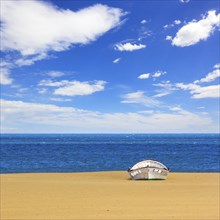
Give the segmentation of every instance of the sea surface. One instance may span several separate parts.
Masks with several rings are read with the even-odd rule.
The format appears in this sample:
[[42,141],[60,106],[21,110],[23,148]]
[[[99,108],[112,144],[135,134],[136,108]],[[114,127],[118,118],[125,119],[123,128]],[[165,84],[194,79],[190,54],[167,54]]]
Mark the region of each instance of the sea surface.
[[1,134],[1,144],[0,153],[1,165],[0,169],[1,173],[18,173],[41,172],[78,172],[99,171],[122,170],[126,170],[141,160],[148,159],[158,160],[170,168],[171,172],[220,172],[220,142],[218,134]]

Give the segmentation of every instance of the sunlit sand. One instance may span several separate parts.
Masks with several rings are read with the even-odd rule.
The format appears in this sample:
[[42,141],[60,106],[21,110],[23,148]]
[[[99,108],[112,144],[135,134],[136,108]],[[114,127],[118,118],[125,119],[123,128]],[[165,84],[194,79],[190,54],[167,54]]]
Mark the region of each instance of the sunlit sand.
[[169,173],[167,180],[155,181],[139,181],[129,180],[128,173],[121,171],[115,172],[68,173],[19,174],[1,174],[1,219],[26,219],[30,220],[35,219],[134,219],[198,219],[219,219],[219,173]]

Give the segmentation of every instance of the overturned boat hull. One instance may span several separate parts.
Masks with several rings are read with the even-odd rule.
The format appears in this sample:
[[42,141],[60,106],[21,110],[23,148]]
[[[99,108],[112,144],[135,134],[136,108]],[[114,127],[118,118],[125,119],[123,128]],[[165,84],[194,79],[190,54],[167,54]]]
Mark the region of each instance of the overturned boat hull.
[[150,160],[144,160],[146,161],[142,161],[134,165],[132,168],[128,169],[128,172],[132,180],[164,180],[166,179],[169,172],[168,168],[159,162]]
[[145,180],[143,179],[150,180],[154,180],[158,179],[159,180],[165,180],[167,178],[168,172],[168,171],[162,169],[154,168],[140,168],[136,170],[133,170],[129,171],[130,177],[134,180]]

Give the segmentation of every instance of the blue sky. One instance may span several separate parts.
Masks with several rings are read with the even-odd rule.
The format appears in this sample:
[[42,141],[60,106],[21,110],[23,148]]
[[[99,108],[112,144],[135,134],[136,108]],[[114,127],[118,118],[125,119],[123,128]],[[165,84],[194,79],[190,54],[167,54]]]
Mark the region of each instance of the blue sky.
[[2,0],[1,6],[1,131],[7,133],[206,133],[219,132],[219,98],[220,94],[219,85],[220,70],[219,51],[219,1],[174,0],[170,1],[33,1],[6,1]]

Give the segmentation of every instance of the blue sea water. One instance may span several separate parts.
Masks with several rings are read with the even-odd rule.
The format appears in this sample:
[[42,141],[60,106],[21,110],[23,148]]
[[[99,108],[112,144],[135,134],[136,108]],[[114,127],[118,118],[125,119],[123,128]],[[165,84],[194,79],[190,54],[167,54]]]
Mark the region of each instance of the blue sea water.
[[131,166],[140,161],[146,159],[151,159],[160,161],[170,168],[174,172],[220,172],[220,142],[218,134],[1,134],[1,147],[0,149],[1,165],[0,169],[1,173],[15,173],[38,172],[73,172],[121,170],[126,170]]

